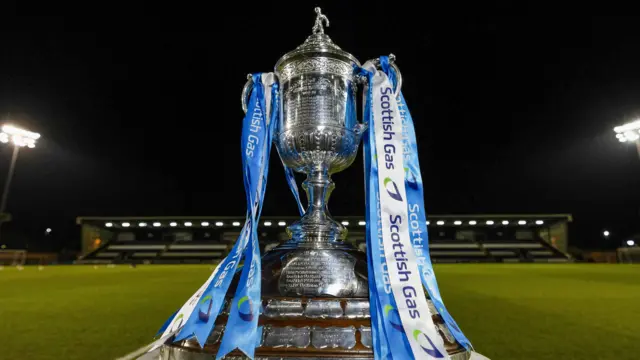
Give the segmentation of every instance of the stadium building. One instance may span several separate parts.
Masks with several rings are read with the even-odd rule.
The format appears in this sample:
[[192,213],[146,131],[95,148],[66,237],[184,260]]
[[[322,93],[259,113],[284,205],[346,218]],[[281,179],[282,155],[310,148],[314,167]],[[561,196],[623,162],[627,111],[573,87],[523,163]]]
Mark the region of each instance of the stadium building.
[[[82,263],[192,263],[217,262],[227,254],[240,234],[245,217],[190,216],[192,217],[78,217],[77,224],[81,226],[82,254],[78,261]],[[573,218],[568,214],[542,214],[538,215],[431,215],[427,221],[431,259],[435,262],[567,262],[568,224]],[[263,252],[288,239],[286,227],[299,217],[276,217],[262,216],[258,231],[261,248]],[[366,222],[362,216],[334,217],[350,231],[347,240],[363,251],[366,247],[365,236]]]

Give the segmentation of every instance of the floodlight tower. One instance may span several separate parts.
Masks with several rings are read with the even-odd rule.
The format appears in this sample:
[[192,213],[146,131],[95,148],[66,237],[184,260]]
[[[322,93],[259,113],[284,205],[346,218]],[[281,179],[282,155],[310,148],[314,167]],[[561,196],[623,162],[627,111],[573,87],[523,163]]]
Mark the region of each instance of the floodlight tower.
[[13,152],[8,174],[6,178],[1,200],[0,201],[0,227],[3,222],[8,220],[8,216],[4,213],[6,208],[7,200],[10,187],[13,176],[18,155],[21,147],[35,148],[36,142],[40,137],[40,134],[16,127],[12,125],[3,125],[0,129],[0,142],[5,144],[9,143],[13,145]]
[[620,142],[624,142],[635,143],[638,153],[640,158],[640,119],[632,122],[622,125],[614,127],[614,132],[616,133],[616,137]]

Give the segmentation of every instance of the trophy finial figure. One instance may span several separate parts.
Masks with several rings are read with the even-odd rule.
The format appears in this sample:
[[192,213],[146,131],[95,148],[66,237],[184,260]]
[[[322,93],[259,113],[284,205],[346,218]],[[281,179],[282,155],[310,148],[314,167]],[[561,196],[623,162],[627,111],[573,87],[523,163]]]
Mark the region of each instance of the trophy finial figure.
[[313,29],[313,34],[324,34],[324,25],[326,24],[327,27],[331,26],[330,25],[328,18],[323,14],[322,15],[321,8],[317,7],[314,9],[317,15]]

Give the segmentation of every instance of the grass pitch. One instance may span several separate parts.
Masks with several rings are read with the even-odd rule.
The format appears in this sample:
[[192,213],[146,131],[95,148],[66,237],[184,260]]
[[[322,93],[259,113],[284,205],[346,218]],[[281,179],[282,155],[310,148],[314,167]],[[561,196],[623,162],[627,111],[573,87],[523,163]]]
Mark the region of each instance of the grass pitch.
[[[640,344],[640,267],[627,265],[460,264],[436,266],[436,272],[445,303],[477,350],[492,359],[636,359]],[[206,279],[212,270],[210,266],[140,266],[136,268],[121,265],[114,268],[86,266],[47,267],[41,271],[34,267],[27,267],[22,271],[6,267],[0,273],[0,359],[113,359],[148,343],[161,325]]]

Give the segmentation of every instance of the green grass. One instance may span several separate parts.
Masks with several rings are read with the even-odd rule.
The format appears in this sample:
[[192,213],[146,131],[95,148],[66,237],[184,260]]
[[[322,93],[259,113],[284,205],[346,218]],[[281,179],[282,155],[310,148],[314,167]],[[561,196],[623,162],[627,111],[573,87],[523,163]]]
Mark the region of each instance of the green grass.
[[[536,265],[532,264],[494,265],[437,265],[436,271],[445,303],[477,350],[492,359],[636,359],[640,340],[640,267],[623,265]],[[47,267],[41,272],[35,267],[27,267],[22,271],[6,267],[0,274],[0,359],[112,359],[125,354],[150,341],[159,327],[207,278],[211,270],[211,266],[140,266],[134,269],[124,266],[113,268],[85,266]]]

